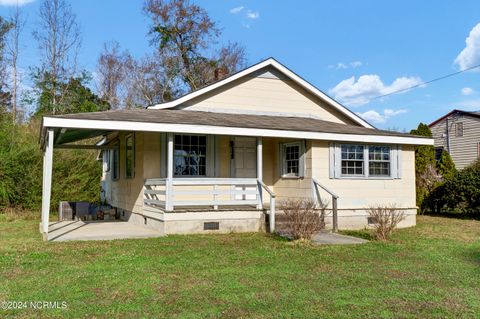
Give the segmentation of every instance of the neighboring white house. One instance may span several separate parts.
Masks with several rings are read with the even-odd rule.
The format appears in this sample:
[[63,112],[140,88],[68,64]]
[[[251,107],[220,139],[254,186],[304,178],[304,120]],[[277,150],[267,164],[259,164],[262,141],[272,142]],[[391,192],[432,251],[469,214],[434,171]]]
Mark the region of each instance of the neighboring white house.
[[[278,202],[288,198],[314,198],[328,201],[330,214],[326,224],[332,228],[333,211],[337,212],[339,229],[363,228],[368,225],[367,208],[378,205],[395,205],[406,213],[407,217],[400,227],[414,226],[416,221],[414,145],[433,145],[432,139],[377,129],[275,60],[271,58],[170,102],[152,106],[146,109],[99,112],[44,117],[41,136],[44,150],[44,188],[42,212],[43,232],[48,233],[53,148],[90,148],[103,150],[105,163],[103,176],[104,196],[110,204],[119,210],[124,219],[158,230],[161,234],[184,233],[246,231],[257,231],[265,227],[265,220],[269,221],[270,231],[275,227],[273,220]],[[104,136],[102,143],[89,146],[79,146],[71,143],[95,136]]]
[[435,143],[434,142],[437,160],[444,149],[450,154],[455,164],[457,169],[462,169],[469,165],[480,158],[480,112],[468,112],[455,109],[440,118],[429,124]]

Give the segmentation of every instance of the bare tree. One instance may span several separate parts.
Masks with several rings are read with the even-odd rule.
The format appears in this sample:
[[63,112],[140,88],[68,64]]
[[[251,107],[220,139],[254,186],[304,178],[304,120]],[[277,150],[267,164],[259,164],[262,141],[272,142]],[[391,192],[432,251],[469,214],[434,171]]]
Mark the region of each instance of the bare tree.
[[99,79],[99,93],[101,98],[109,102],[112,109],[119,109],[122,102],[123,88],[125,83],[127,62],[131,61],[131,56],[126,52],[120,53],[120,46],[118,42],[113,42],[108,44],[104,44],[104,48],[98,59],[97,67],[97,71]]
[[52,113],[55,114],[59,105],[64,95],[65,87],[62,83],[65,83],[77,73],[77,56],[81,43],[80,29],[70,5],[64,0],[44,0],[40,7],[39,16],[39,24],[37,30],[33,32],[34,38],[37,40],[40,52],[42,65],[40,70],[45,81],[49,82],[49,89],[50,87]]
[[14,124],[16,123],[18,119],[17,115],[19,110],[18,105],[18,97],[20,81],[21,81],[18,66],[18,61],[20,50],[20,36],[22,32],[25,25],[25,20],[22,15],[22,11],[17,4],[10,15],[10,18],[11,30],[10,30],[6,46],[7,48],[7,59],[11,74],[10,84],[12,116]]
[[125,101],[126,108],[141,107],[160,103],[171,100],[180,94],[178,83],[175,83],[176,80],[174,72],[174,61],[156,52],[155,54],[147,56],[139,60],[136,60],[130,56],[125,64],[126,70],[125,86],[127,90]]
[[221,34],[220,30],[204,9],[187,0],[145,0],[144,11],[153,20],[150,33],[151,41],[163,55],[168,57],[178,77],[182,80],[187,90],[195,90],[211,82],[215,69],[223,68],[227,74],[234,72],[245,62],[244,51],[238,44],[230,44],[215,53],[215,47]]

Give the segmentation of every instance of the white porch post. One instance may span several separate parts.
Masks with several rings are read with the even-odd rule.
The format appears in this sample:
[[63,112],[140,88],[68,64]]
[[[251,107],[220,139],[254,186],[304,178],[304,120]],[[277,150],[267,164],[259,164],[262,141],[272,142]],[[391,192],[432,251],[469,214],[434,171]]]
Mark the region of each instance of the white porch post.
[[[257,180],[261,182],[263,182],[263,144],[262,137],[257,137],[256,141],[257,151]],[[257,209],[262,209],[263,207],[263,189],[260,185],[258,188],[259,195]]]
[[49,214],[50,210],[51,188],[52,178],[53,147],[54,133],[53,129],[48,129],[45,144],[45,149],[43,155],[43,176],[42,199],[42,231],[44,239],[45,240],[49,239],[48,238]]
[[172,211],[173,209],[173,198],[172,194],[173,188],[173,146],[173,140],[174,138],[173,133],[168,133],[167,140],[167,173],[166,190],[165,207],[166,211]]

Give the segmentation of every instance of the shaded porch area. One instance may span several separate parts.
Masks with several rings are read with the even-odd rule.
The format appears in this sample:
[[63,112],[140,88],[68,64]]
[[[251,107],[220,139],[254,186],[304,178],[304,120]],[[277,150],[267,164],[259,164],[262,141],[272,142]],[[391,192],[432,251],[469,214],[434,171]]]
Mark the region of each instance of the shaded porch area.
[[159,237],[163,236],[160,232],[138,225],[124,221],[60,221],[50,223],[48,229],[48,241],[73,241],[96,240],[130,239],[137,238],[146,238]]

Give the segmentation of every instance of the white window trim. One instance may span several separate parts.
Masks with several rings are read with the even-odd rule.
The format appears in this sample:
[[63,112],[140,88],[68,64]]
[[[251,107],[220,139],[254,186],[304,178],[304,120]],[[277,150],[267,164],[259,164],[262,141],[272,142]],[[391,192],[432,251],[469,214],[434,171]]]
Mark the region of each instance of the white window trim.
[[[305,141],[293,141],[295,142],[281,143],[280,146],[280,174],[281,178],[288,179],[300,179],[305,177],[305,154],[306,152]],[[286,157],[285,148],[292,146],[299,146],[299,162],[298,175],[295,175],[286,173],[286,162],[285,155]]]
[[[332,179],[351,179],[356,180],[360,179],[377,180],[382,180],[401,179],[401,145],[389,145],[385,144],[379,145],[375,144],[333,143],[330,146],[330,161],[329,165],[330,177]],[[360,145],[364,147],[364,175],[343,175],[341,172],[341,144],[346,145]],[[385,146],[390,147],[390,176],[369,176],[369,146]]]

